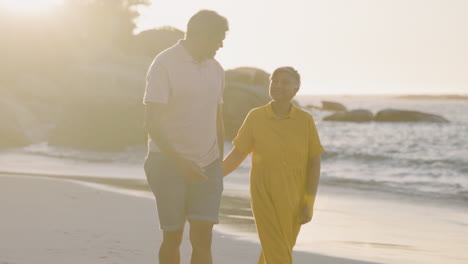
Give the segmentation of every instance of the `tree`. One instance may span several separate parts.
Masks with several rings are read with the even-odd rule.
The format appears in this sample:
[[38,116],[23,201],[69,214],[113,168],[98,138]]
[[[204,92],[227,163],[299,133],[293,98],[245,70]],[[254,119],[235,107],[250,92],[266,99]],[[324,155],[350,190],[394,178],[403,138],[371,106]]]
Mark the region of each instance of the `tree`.
[[132,41],[133,33],[136,26],[135,20],[139,15],[135,8],[140,5],[150,5],[150,0],[90,0],[86,1],[80,0],[66,0],[64,4],[64,15],[65,25],[72,29],[71,34],[74,34],[79,42],[92,46],[116,46],[120,48],[126,49]]

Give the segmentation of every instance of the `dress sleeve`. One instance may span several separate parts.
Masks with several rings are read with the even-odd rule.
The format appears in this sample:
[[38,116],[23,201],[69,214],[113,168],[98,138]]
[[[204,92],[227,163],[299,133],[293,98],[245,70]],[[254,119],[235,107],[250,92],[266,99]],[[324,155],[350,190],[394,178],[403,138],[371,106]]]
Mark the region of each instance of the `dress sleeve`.
[[308,154],[309,158],[311,158],[321,154],[325,151],[321,144],[317,129],[315,125],[315,122],[312,116],[308,119],[309,124],[308,129],[309,127],[309,136],[308,140],[309,145],[308,150],[309,148]]
[[232,144],[242,152],[244,153],[248,153],[252,152],[254,142],[253,129],[253,117],[252,112],[249,112],[249,113],[246,117],[235,138],[232,143]]

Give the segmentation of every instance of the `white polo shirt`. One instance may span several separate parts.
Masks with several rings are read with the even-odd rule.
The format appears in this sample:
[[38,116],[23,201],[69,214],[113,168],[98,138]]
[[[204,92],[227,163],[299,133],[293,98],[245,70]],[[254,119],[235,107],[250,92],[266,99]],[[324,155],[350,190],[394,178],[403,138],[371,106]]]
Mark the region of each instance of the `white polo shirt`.
[[[144,104],[153,103],[160,103],[167,104],[167,110],[161,121],[161,127],[170,143],[174,146],[175,150],[184,157],[195,162],[203,168],[219,157],[216,123],[217,119],[217,106],[222,103],[222,99],[224,84],[224,71],[221,65],[214,59],[209,59],[202,62],[196,62],[179,40],[179,43],[159,54],[152,63],[147,74],[147,81],[145,94],[143,100]],[[148,142],[148,151],[153,152],[160,152],[158,148],[149,137]]]

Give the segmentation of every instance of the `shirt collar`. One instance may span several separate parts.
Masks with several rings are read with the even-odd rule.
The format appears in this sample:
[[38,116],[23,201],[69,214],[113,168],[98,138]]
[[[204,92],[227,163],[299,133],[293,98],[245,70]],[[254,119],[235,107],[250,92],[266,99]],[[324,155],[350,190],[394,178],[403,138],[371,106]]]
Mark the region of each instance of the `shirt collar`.
[[297,117],[297,112],[298,110],[296,106],[292,102],[291,108],[287,116],[285,117],[280,117],[274,113],[272,106],[272,101],[270,101],[267,105],[267,109],[266,107],[268,117],[271,119],[279,120],[282,119],[296,119]]
[[196,61],[183,44],[184,39],[180,39],[177,43],[176,46],[178,47],[181,60],[185,61],[186,62],[190,62],[194,64],[201,65],[202,65],[210,61],[210,59],[205,60],[200,62]]

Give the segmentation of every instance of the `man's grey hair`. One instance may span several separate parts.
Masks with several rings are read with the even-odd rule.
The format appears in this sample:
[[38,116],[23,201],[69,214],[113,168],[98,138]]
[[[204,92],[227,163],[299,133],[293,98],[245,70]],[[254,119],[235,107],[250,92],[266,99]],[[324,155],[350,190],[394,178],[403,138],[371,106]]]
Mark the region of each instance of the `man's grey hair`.
[[191,38],[195,36],[209,36],[216,35],[224,33],[229,30],[229,27],[227,19],[216,12],[211,10],[200,10],[195,14],[191,17],[187,25],[186,38]]

